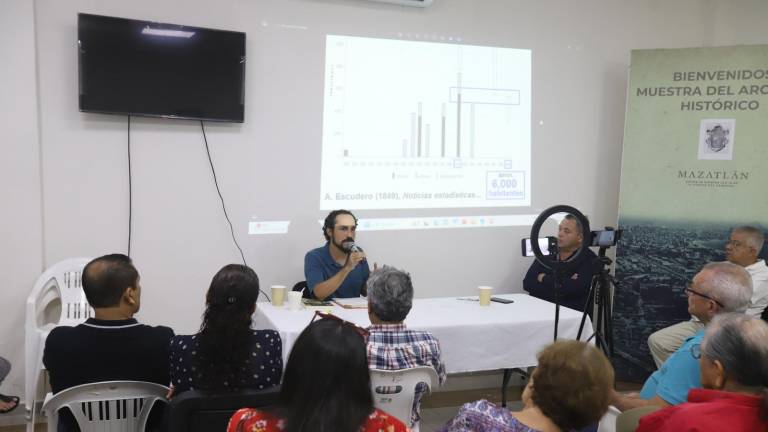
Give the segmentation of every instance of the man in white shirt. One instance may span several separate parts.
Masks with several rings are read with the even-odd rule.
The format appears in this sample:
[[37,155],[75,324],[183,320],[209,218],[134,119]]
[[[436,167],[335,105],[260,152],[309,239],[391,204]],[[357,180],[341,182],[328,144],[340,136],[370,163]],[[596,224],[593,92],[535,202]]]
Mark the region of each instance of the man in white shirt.
[[726,259],[733,263],[741,265],[746,269],[752,278],[753,286],[753,295],[746,314],[759,318],[768,304],[768,267],[763,259],[758,259],[758,255],[763,247],[764,239],[764,235],[762,231],[753,227],[745,226],[738,227],[732,231],[730,239],[726,246]]
[[[763,259],[757,259],[764,242],[764,235],[761,230],[750,226],[740,226],[733,229],[725,249],[727,260],[745,268],[752,278],[753,294],[747,311],[748,315],[759,317],[768,304],[768,267]],[[685,340],[705,326],[695,318],[694,319],[676,324],[657,331],[648,337],[648,344],[655,362],[658,368],[673,353],[680,347]]]

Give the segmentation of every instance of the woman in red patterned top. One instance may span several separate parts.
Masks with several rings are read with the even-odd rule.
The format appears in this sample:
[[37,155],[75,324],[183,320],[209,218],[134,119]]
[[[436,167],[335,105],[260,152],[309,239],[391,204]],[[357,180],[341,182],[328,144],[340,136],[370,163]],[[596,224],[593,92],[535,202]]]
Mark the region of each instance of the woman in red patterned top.
[[325,315],[322,319],[313,322],[301,333],[293,347],[287,362],[278,404],[266,409],[242,408],[231,417],[227,431],[234,432],[407,432],[406,426],[393,416],[374,408],[364,339],[362,334],[365,330],[332,316]]

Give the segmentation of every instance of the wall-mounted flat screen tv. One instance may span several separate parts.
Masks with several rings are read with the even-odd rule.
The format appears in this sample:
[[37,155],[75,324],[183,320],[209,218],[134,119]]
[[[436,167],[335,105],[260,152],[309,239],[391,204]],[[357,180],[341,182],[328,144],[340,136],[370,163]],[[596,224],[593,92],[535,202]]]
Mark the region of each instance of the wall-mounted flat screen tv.
[[244,122],[245,48],[246,33],[94,15],[81,13],[78,18],[79,84],[79,109],[83,112],[90,112],[236,122]]

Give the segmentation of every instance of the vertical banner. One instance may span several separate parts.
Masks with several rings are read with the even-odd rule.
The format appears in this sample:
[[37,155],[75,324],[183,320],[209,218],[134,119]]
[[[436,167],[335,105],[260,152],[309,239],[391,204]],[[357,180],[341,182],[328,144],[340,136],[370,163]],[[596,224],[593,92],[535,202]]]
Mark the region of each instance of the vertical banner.
[[647,346],[647,337],[654,331],[690,318],[683,289],[706,262],[724,259],[724,248],[732,226],[747,224],[765,228],[768,216],[768,46],[737,46],[712,48],[643,50],[632,51],[621,178],[619,225],[625,231],[617,250],[615,309],[614,314],[615,365],[620,379],[642,380],[655,368]]

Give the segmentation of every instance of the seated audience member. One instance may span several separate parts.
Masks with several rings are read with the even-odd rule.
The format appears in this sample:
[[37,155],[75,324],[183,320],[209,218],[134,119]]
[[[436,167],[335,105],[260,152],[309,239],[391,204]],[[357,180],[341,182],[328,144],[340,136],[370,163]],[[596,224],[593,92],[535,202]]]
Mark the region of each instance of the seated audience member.
[[[686,291],[688,298],[688,311],[706,325],[718,314],[733,312],[744,313],[752,295],[752,282],[750,276],[743,267],[729,262],[708,263],[693,279]],[[691,350],[700,345],[704,335],[704,328],[690,338],[655,372],[645,382],[639,396],[623,395],[613,391],[612,404],[622,411],[649,405],[663,407],[685,403],[689,390],[701,387],[700,370],[699,362],[690,355]]]
[[638,432],[718,432],[722,431],[739,432],[768,431],[768,326],[763,320],[741,314],[725,314],[714,318],[708,326],[700,350],[695,346],[691,353],[694,357],[700,356],[702,389],[692,389],[688,395],[688,402],[661,410],[641,418]]
[[357,219],[349,210],[334,210],[327,215],[322,229],[326,244],[310,251],[305,254],[304,270],[307,287],[312,296],[320,300],[336,298],[348,298],[366,295],[366,284],[370,271],[365,252],[358,248],[352,248],[356,237]]
[[[587,249],[578,256],[575,269],[567,271],[564,276],[558,294],[559,303],[565,307],[580,311],[584,310],[595,268],[596,255],[592,251]],[[534,260],[526,274],[523,281],[523,288],[533,296],[551,302],[555,302],[555,293],[553,287],[555,276],[552,270],[545,267],[538,260]],[[569,260],[582,245],[583,237],[581,224],[575,216],[568,214],[560,223],[558,231],[558,247],[561,260]]]
[[[726,257],[727,261],[744,267],[752,278],[753,293],[746,313],[759,318],[768,304],[768,267],[763,259],[757,259],[764,242],[764,235],[761,230],[750,226],[741,226],[733,229],[725,248]],[[648,337],[648,344],[655,362],[658,368],[674,352],[678,349],[687,338],[692,336],[704,327],[703,323],[695,318],[694,319],[676,324],[657,331]]]
[[[436,371],[441,385],[446,381],[445,367],[441,359],[439,341],[427,331],[410,330],[406,328],[404,321],[412,306],[414,291],[410,275],[400,270],[386,266],[371,274],[367,284],[368,294],[368,312],[371,323],[367,344],[369,368],[388,370],[396,370],[412,368],[420,366],[432,366]],[[427,390],[426,384],[418,383],[416,390],[411,425],[419,420],[419,405],[421,397]]]
[[282,371],[282,340],[275,330],[252,330],[251,326],[259,291],[259,281],[255,272],[249,267],[238,264],[231,264],[224,267],[213,277],[206,296],[206,308],[200,330],[197,334],[175,336],[170,343],[170,374],[175,393],[197,389],[221,391],[247,389],[259,390],[279,384]]
[[[168,386],[170,380],[168,366],[168,345],[174,334],[170,328],[161,326],[153,327],[141,324],[133,316],[139,311],[141,292],[140,277],[130,258],[121,254],[111,254],[94,259],[85,266],[82,277],[82,287],[89,303],[95,310],[95,317],[75,327],[60,326],[53,329],[46,339],[43,358],[43,363],[48,371],[52,392],[57,393],[68,388],[86,383],[116,380],[130,380],[152,382]],[[69,412],[63,412],[59,425],[65,429],[76,429],[74,419]]]
[[[0,393],[0,414],[4,414],[13,411],[19,404],[20,400],[18,396],[7,396]],[[0,357],[0,385],[11,370],[11,363],[3,357]]]
[[614,374],[611,364],[600,350],[584,342],[562,340],[549,345],[538,356],[538,364],[522,394],[523,410],[515,412],[497,406],[485,400],[465,404],[459,411],[458,415],[438,431],[443,432],[556,432],[576,430],[597,423],[607,410],[610,392],[613,384]]
[[299,335],[287,361],[278,403],[275,407],[262,409],[244,408],[239,410],[231,417],[227,431],[298,432],[330,431],[337,432],[404,432],[407,428],[402,422],[386,413],[374,408],[364,338],[365,330],[331,315],[316,313],[323,318],[313,322]]

